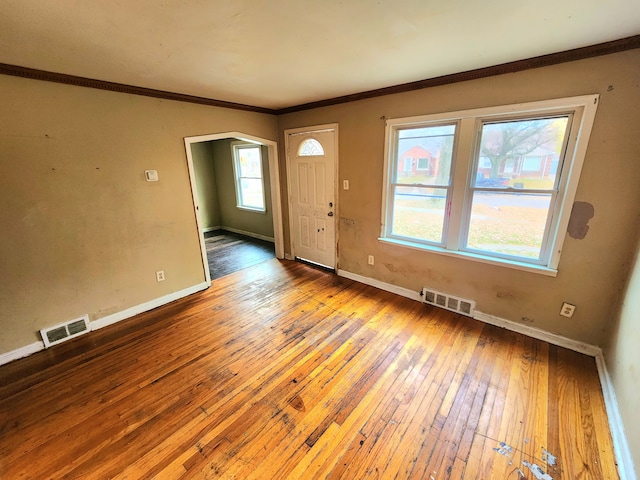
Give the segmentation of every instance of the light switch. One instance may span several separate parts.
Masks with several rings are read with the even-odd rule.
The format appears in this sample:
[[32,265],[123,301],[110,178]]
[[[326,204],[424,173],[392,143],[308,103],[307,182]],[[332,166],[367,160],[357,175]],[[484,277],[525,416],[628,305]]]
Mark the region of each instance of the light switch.
[[145,173],[146,181],[151,182],[159,181],[158,180],[158,174],[157,170],[145,170]]

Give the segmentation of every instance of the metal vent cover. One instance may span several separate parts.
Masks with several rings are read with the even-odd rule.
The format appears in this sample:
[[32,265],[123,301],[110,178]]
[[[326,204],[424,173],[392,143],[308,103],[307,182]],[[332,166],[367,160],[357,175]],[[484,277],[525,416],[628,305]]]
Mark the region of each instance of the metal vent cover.
[[436,291],[425,286],[422,291],[422,302],[462,314],[466,316],[472,317],[475,309],[475,301],[462,298]]
[[82,317],[48,328],[40,330],[42,338],[46,348],[86,333],[89,331],[89,320],[88,315],[83,315]]

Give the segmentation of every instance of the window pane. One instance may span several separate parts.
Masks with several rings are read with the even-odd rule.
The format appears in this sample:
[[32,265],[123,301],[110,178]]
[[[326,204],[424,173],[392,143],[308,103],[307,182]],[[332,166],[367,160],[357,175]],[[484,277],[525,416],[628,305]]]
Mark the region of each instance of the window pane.
[[396,183],[413,184],[438,185],[449,186],[450,179],[453,145],[456,125],[441,125],[437,126],[403,129],[398,131],[398,142],[396,166]]
[[249,148],[239,148],[238,153],[240,170],[239,175],[241,177],[261,178],[261,162],[260,147],[251,147]]
[[475,191],[473,197],[467,245],[468,248],[501,254],[522,257],[529,259],[539,259],[551,200],[551,194],[527,194]]
[[441,189],[414,187],[395,187],[393,202],[393,215],[392,234],[437,243],[442,243],[443,230],[447,196],[447,189]]
[[307,139],[299,146],[298,156],[324,156],[324,150],[321,144],[317,140],[313,139]]
[[264,209],[264,205],[262,181],[261,179],[247,178],[240,179],[240,184],[242,200],[241,202],[242,206],[254,208]]
[[568,115],[561,117],[530,119],[483,124],[480,146],[480,152],[474,177],[475,181],[474,186],[481,188],[504,188],[509,187],[529,189],[554,189],[558,172],[558,166],[562,153],[564,139],[569,119]]

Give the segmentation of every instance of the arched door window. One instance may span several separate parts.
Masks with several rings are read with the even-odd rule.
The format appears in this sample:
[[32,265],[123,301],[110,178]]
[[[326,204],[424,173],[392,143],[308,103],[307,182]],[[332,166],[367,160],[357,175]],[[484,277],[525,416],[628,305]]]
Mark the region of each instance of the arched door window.
[[317,140],[310,138],[303,141],[300,145],[298,152],[298,156],[324,156],[324,150],[321,144]]

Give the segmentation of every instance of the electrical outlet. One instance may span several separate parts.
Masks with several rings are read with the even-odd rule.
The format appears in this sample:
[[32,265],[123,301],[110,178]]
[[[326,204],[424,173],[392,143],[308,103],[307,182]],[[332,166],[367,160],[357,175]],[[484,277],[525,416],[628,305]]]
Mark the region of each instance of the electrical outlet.
[[368,264],[370,265],[374,265],[375,261],[374,257],[373,255],[369,255],[368,258]]
[[565,302],[562,306],[560,313],[560,315],[565,317],[570,318],[572,317],[574,313],[576,308],[575,305],[570,304]]
[[164,271],[161,270],[156,272],[156,276],[157,282],[161,282],[165,280],[165,275]]

